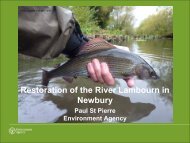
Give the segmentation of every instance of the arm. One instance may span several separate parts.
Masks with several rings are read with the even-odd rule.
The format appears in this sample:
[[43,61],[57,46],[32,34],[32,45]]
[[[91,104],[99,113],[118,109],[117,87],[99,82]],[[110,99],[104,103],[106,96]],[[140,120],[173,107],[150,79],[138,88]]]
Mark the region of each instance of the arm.
[[75,28],[76,22],[73,16],[71,11],[61,7],[31,7],[27,6],[29,7],[19,7],[18,31],[19,45],[18,43],[19,49],[18,47],[19,52],[23,54],[40,58],[52,58],[56,57],[66,49],[68,41],[72,34]]

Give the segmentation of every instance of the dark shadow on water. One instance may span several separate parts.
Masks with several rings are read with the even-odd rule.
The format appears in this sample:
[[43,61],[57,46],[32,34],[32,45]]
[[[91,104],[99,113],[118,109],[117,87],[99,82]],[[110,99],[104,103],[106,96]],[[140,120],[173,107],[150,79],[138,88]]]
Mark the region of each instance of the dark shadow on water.
[[[63,109],[67,109],[67,113],[59,118],[56,122],[79,122],[81,121],[65,121],[63,120],[63,116],[73,117],[77,116],[78,117],[86,117],[88,116],[93,117],[97,117],[101,116],[104,118],[105,116],[114,117],[127,117],[127,121],[125,122],[133,122],[138,120],[149,115],[156,107],[153,104],[149,103],[133,103],[131,102],[129,97],[124,97],[112,94],[107,95],[105,94],[101,95],[101,98],[113,98],[113,102],[111,105],[93,104],[77,104],[77,97],[75,96],[68,95],[64,95],[64,97],[56,96],[49,94],[48,96],[47,94],[44,100],[47,101],[52,101],[58,108]],[[95,108],[114,109],[116,110],[116,114],[114,113],[88,113],[84,114],[80,113],[75,113],[75,108],[83,109],[90,108]],[[88,95],[84,97],[87,97],[92,98],[96,96],[92,95]],[[93,121],[88,121],[91,122]]]
[[[84,94],[80,93],[74,94],[70,94],[66,93],[66,94],[55,95],[51,94],[46,94],[44,97],[44,101],[51,101],[60,109],[66,109],[67,113],[59,118],[56,122],[72,122],[72,121],[65,121],[63,120],[63,116],[74,117],[76,116],[81,117],[86,117],[88,116],[93,117],[97,117],[101,116],[104,118],[105,116],[114,117],[127,117],[126,123],[127,122],[133,122],[138,120],[149,115],[156,107],[156,106],[150,103],[144,103],[140,102],[132,103],[129,97],[126,97],[111,93],[106,93],[102,94],[92,93]],[[96,97],[101,98],[109,98],[109,99],[113,98],[113,101],[111,105],[105,104],[82,104],[77,103],[77,97],[92,98]],[[80,113],[75,113],[75,108],[84,109],[88,108],[88,109],[92,108],[99,109],[97,108],[111,109],[115,109],[117,113],[84,113],[86,114]],[[93,85],[99,86],[101,85],[99,85],[90,81],[85,80],[86,83],[83,84],[83,86],[95,86]],[[68,89],[72,87],[76,87],[74,86],[79,84],[82,80],[83,79],[79,80],[73,84],[67,85],[66,88]],[[74,121],[73,122],[77,122],[78,121]],[[92,122],[94,121],[90,121],[88,122]]]

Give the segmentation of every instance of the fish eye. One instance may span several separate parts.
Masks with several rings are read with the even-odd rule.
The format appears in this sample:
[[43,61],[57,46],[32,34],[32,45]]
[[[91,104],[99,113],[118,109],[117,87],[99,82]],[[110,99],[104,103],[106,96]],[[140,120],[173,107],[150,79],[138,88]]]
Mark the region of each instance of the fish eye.
[[153,71],[149,73],[151,74],[149,75],[154,76],[154,72]]

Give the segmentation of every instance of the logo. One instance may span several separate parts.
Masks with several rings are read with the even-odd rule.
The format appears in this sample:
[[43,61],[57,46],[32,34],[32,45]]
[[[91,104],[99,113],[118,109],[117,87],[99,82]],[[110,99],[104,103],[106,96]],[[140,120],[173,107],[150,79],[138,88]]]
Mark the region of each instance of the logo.
[[19,134],[24,134],[29,131],[32,131],[32,129],[28,129],[18,128],[10,127],[8,130],[8,131],[10,135]]
[[9,134],[13,135],[14,134],[16,133],[16,129],[14,127],[10,127],[9,130]]

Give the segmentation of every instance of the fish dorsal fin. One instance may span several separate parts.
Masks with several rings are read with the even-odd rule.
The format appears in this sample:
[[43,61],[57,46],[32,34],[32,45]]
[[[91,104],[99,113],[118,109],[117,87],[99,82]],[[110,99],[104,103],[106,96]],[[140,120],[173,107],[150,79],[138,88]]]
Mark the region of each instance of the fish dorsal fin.
[[96,38],[94,39],[93,39],[88,42],[83,46],[81,47],[79,53],[76,55],[81,55],[87,53],[98,50],[111,49],[116,48],[116,47],[105,40],[101,38]]

